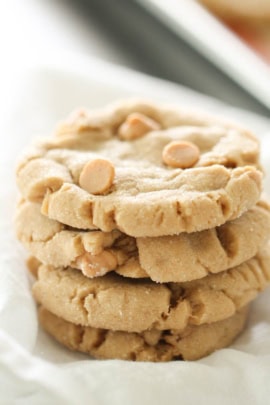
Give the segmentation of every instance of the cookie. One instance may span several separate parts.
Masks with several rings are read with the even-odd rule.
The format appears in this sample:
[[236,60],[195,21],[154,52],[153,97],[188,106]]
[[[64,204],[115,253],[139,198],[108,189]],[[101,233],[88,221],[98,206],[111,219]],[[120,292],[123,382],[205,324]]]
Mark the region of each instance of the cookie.
[[208,355],[216,350],[228,346],[239,334],[244,328],[248,313],[248,309],[246,306],[231,317],[225,320],[206,325],[196,326],[189,326],[184,331],[171,330],[163,331],[155,330],[151,330],[140,333],[132,333],[99,329],[76,325],[56,316],[43,307],[39,308],[39,316],[40,322],[44,329],[59,342],[70,349],[86,353],[94,357],[101,359],[117,359],[137,361],[154,361],[152,362],[175,360],[195,360]]
[[257,296],[258,292],[262,290],[270,283],[270,253],[269,244],[261,251],[252,259],[234,268],[224,272],[208,276],[202,279],[184,283],[157,284],[149,280],[132,280],[113,274],[108,274],[102,277],[91,279],[84,277],[80,271],[69,268],[56,268],[46,265],[41,265],[38,270],[38,277],[33,286],[33,293],[36,300],[48,310],[61,318],[80,325],[129,332],[139,332],[151,329],[163,330],[168,329],[184,329],[189,325],[196,325],[215,322],[229,317]]
[[179,109],[166,107],[147,102],[125,101],[104,109],[87,113],[83,111],[68,122],[62,125],[54,137],[35,142],[21,160],[17,170],[17,182],[22,194],[25,199],[42,202],[42,213],[50,218],[70,226],[82,229],[98,229],[104,232],[110,232],[115,229],[134,237],[153,237],[199,231],[220,225],[239,216],[254,205],[259,200],[261,189],[261,175],[259,163],[259,147],[257,139],[247,131],[227,123],[194,113],[188,113]]
[[[152,280],[159,282],[184,282],[198,279],[208,275],[217,273],[239,265],[253,257],[269,238],[270,232],[270,208],[267,202],[262,201],[245,213],[240,217],[215,228],[190,234],[184,233],[177,236],[165,236],[157,238],[137,238],[137,244],[138,248],[140,265],[147,273]],[[121,270],[117,273],[121,274]]]
[[227,0],[198,0],[216,14],[225,19],[230,20],[268,21],[270,20],[270,4],[269,0],[247,0],[243,1]]
[[55,266],[61,266],[65,267],[69,266],[80,269],[87,277],[101,276],[123,265],[132,257],[136,258],[137,267],[140,267],[137,259],[138,255],[135,238],[127,236],[117,230],[105,233],[101,231],[84,231],[69,227],[48,218],[40,213],[40,204],[27,201],[22,201],[17,208],[15,223],[18,238],[30,252],[34,256],[41,262]]
[[85,276],[90,278],[103,275],[110,271],[114,271],[123,276],[134,278],[149,278],[157,282],[184,282],[204,277],[209,273],[217,273],[238,265],[254,256],[270,236],[270,207],[266,201],[262,201],[238,218],[219,227],[212,229],[190,234],[184,233],[178,235],[153,238],[135,238],[127,236],[116,230],[106,233],[99,231],[83,231],[68,227],[56,221],[43,216],[40,212],[40,204],[24,201],[17,207],[16,222],[17,236],[30,252],[34,256],[41,262],[56,267],[65,267],[69,266],[81,270]]

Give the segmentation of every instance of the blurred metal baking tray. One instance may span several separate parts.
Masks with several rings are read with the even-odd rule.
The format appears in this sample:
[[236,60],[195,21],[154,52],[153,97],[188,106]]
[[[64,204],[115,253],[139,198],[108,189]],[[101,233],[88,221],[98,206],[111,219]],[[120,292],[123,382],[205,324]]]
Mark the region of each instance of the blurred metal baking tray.
[[162,22],[171,30],[204,56],[241,86],[270,110],[270,65],[263,61],[260,57],[229,29],[194,0],[136,0],[140,5]]

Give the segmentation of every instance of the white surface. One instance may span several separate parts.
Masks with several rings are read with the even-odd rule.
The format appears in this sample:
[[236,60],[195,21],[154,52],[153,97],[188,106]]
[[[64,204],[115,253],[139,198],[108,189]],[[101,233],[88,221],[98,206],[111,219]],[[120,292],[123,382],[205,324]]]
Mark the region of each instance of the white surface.
[[162,0],[137,0],[144,6],[151,10],[171,29],[184,38],[193,47],[208,58],[217,66],[269,108],[270,108],[270,67],[235,35],[194,0],[168,0],[165,2]]
[[209,99],[182,88],[156,80],[96,61],[61,55],[61,61],[13,78],[12,82],[6,84],[9,89],[9,102],[2,103],[6,111],[1,114],[0,177],[2,188],[0,199],[1,212],[0,295],[0,403],[7,404],[150,404],[249,404],[266,404],[270,396],[269,380],[270,370],[270,299],[269,290],[260,296],[254,305],[247,329],[231,348],[222,350],[197,362],[175,362],[164,364],[137,363],[118,361],[94,361],[83,355],[70,352],[57,344],[38,328],[34,303],[31,297],[24,261],[25,253],[13,236],[12,219],[17,194],[13,174],[16,156],[32,137],[50,132],[56,123],[78,105],[97,106],[117,98],[129,95],[144,95],[157,99],[203,107],[209,111],[215,111],[230,118],[236,118],[252,127],[263,140],[264,158],[270,172],[269,158],[270,144],[269,121],[249,114],[228,108]]
[[102,21],[98,21],[94,15],[92,16],[90,6],[87,16],[80,13],[80,4],[72,4],[72,1],[60,0],[11,0],[0,2],[0,38],[1,60],[1,71],[5,70],[8,75],[19,70],[31,61],[38,63],[40,59],[50,59],[53,54],[60,54],[63,52],[74,52],[99,57],[108,61],[129,66],[136,66],[135,58],[126,55],[122,52],[117,43],[112,40],[102,26]]

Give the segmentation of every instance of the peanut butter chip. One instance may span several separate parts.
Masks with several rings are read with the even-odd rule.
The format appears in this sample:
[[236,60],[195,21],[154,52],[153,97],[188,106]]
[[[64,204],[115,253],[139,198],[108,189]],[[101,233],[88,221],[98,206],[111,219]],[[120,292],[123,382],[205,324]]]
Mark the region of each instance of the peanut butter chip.
[[131,113],[127,118],[125,122],[120,126],[119,131],[119,135],[121,139],[127,140],[131,140],[139,138],[143,136],[147,133],[151,131],[160,129],[159,123],[144,115],[140,113]]
[[164,147],[163,151],[162,156],[164,163],[171,167],[180,168],[187,168],[191,167],[198,161],[200,154],[198,147],[194,144],[189,142],[181,141],[172,141]]
[[97,255],[91,255],[90,253],[86,253],[81,256],[77,258],[76,262],[80,267],[84,275],[91,278],[104,275],[108,272],[116,269],[117,265],[117,260],[115,256],[109,251],[104,251]]
[[92,194],[100,194],[104,193],[109,190],[112,184],[114,179],[115,171],[114,167],[110,161],[102,159],[96,159],[89,162],[84,166],[79,178],[79,183],[82,188]]

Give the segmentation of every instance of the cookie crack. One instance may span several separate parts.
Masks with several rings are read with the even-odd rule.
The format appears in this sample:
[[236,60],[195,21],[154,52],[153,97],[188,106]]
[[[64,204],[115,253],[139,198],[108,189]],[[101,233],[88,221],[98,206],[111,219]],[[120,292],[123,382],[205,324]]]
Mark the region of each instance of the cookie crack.
[[82,315],[85,323],[87,323],[88,319],[89,311],[87,310],[85,302],[87,298],[89,295],[93,295],[95,298],[96,293],[88,290],[87,291],[83,291],[78,288],[75,288],[69,298],[70,303],[72,304],[74,303],[79,306],[82,312]]
[[169,289],[170,293],[170,299],[169,303],[168,314],[170,313],[171,309],[175,308],[178,304],[180,300],[181,301],[185,294],[185,289],[179,284],[181,283],[169,283],[165,286]]
[[157,329],[159,329],[170,316],[171,311],[178,306],[185,294],[185,290],[181,287],[179,283],[170,283],[163,285],[169,290],[170,294],[168,306],[165,310],[160,313],[159,318],[160,319],[156,319],[148,326],[148,330]]
[[55,232],[51,234],[47,237],[41,238],[37,237],[33,237],[34,232],[32,232],[29,238],[28,243],[46,243],[52,240],[53,240],[53,239],[59,232],[57,229]]
[[[167,331],[162,331],[164,332],[161,332],[159,337],[157,341],[152,345],[147,342],[147,340],[143,333],[134,333],[142,339],[141,344],[137,349],[132,351],[129,355],[131,360],[135,361],[139,359],[140,359],[140,355],[145,351],[150,351],[149,356],[154,355],[155,359],[159,361],[163,359],[164,356],[168,355],[168,350],[170,347],[173,351],[174,347],[170,342],[165,341],[166,337]],[[152,351],[154,347],[155,353],[151,353],[151,349]]]
[[165,216],[164,211],[158,208],[156,211],[155,218],[156,226],[161,227],[164,222]]
[[256,280],[259,290],[269,281],[270,281],[270,274],[268,274],[267,269],[264,265],[259,255],[253,259],[249,264],[247,269],[242,269],[241,274],[249,284],[253,281],[249,280],[248,274],[252,274],[252,275]]
[[225,220],[229,218],[231,214],[230,199],[229,195],[231,194],[226,190],[226,189],[230,180],[226,180],[228,181],[224,187],[225,194],[222,190],[214,190],[206,194],[206,197],[211,201],[217,206],[219,207],[223,218]]
[[214,232],[218,241],[220,245],[227,257],[227,259],[230,259],[234,257],[235,255],[235,249],[233,241],[227,237],[225,232],[223,232],[223,228],[221,227],[216,227],[215,229],[214,227]]
[[98,332],[97,338],[95,342],[93,342],[92,347],[93,349],[97,350],[101,348],[104,343],[105,343],[109,333],[109,330],[103,329],[99,329]]
[[180,219],[186,229],[188,229],[188,227],[190,220],[191,217],[185,213],[184,206],[183,208],[180,201],[176,201],[175,203],[175,207],[176,217]]
[[258,285],[262,284],[261,283],[261,281],[258,276],[256,266],[257,268],[258,263],[255,263],[255,259],[254,258],[254,262],[251,262],[246,266],[247,267],[240,270],[239,274],[242,278],[247,284],[254,283],[254,281],[250,279],[250,275],[252,275],[255,279]]
[[84,327],[80,325],[78,325],[78,328],[75,339],[76,341],[76,345],[75,350],[77,346],[80,351],[80,348],[83,342],[86,331]]
[[237,305],[235,301],[235,297],[233,297],[225,290],[227,289],[220,289],[219,291],[229,300],[230,300],[234,307],[234,311],[236,311],[238,306]]
[[198,255],[196,258],[196,264],[197,264],[205,271],[205,275],[200,278],[204,278],[202,277],[206,276],[209,274],[212,274],[213,273],[209,266],[204,263]]
[[260,255],[259,254],[256,258],[258,262],[264,276],[266,281],[269,282],[270,282],[270,270],[269,266],[266,266],[264,262],[264,261]]

